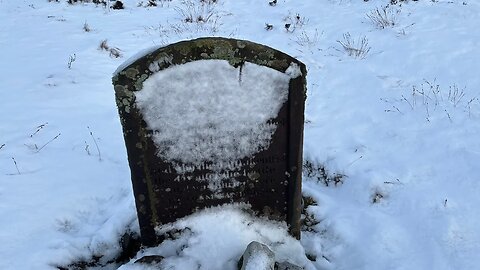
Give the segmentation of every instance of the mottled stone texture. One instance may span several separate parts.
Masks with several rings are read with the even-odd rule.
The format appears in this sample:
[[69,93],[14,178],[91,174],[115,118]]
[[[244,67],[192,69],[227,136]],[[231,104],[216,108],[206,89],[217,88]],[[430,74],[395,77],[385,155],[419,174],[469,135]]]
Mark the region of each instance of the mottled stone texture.
[[[300,238],[302,149],[303,143],[304,105],[306,95],[306,68],[301,62],[275,49],[248,41],[222,38],[202,38],[194,40],[181,42],[163,47],[151,52],[147,53],[119,71],[113,78],[116,99],[125,139],[143,244],[147,246],[155,245],[164,240],[156,236],[154,229],[160,225],[165,224],[192,213],[201,208],[229,203],[244,203],[250,205],[257,214],[278,220],[286,221],[293,236]],[[173,65],[180,65],[188,62],[208,59],[216,59],[225,60],[236,67],[248,62],[268,67],[284,73],[292,63],[300,67],[302,75],[290,80],[288,101],[284,104],[277,117],[268,121],[277,124],[278,128],[273,135],[269,148],[242,160],[244,167],[241,174],[231,173],[241,185],[232,187],[228,182],[223,183],[218,192],[213,192],[200,181],[194,181],[197,177],[208,174],[208,164],[200,168],[196,168],[190,175],[175,175],[172,165],[156,155],[156,147],[151,138],[152,131],[147,128],[142,116],[135,104],[135,91],[142,90],[143,82],[151,75]]]
[[253,241],[247,247],[239,262],[240,266],[241,264],[240,270],[248,270],[252,269],[259,270],[274,270],[275,262],[275,256],[274,252],[269,249],[269,247],[259,242]]

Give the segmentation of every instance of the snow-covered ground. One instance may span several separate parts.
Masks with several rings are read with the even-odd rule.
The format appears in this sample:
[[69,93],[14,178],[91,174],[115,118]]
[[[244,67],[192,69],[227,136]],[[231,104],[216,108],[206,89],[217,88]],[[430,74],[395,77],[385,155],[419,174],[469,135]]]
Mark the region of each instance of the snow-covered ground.
[[[68,5],[66,0],[0,0],[0,269],[51,269],[96,256],[103,256],[99,261],[104,264],[119,254],[119,238],[127,231],[138,232],[128,164],[110,76],[122,62],[143,49],[192,38],[211,35],[246,39],[273,47],[298,58],[308,66],[308,78],[304,155],[317,168],[324,168],[328,179],[339,179],[344,183],[326,185],[313,173],[303,181],[304,195],[314,198],[316,205],[308,206],[308,213],[316,219],[298,242],[286,234],[284,225],[255,219],[233,209],[212,209],[186,218],[162,230],[175,229],[182,231],[178,239],[166,241],[158,247],[140,251],[136,258],[150,254],[163,255],[165,269],[236,269],[236,261],[250,241],[256,240],[271,246],[280,260],[288,260],[309,269],[478,269],[480,262],[480,173],[477,166],[480,162],[480,52],[480,3],[475,0],[410,1],[386,8],[388,26],[373,22],[389,0],[280,0],[272,7],[267,0],[219,1],[215,4],[200,4],[200,0],[157,1],[158,7],[145,7],[148,1],[127,0],[123,10],[114,10],[92,4]],[[121,269],[138,269],[131,261]],[[109,264],[97,268],[114,269],[119,265]],[[206,22],[195,22],[197,17],[209,18]],[[194,22],[184,22],[191,14]]]

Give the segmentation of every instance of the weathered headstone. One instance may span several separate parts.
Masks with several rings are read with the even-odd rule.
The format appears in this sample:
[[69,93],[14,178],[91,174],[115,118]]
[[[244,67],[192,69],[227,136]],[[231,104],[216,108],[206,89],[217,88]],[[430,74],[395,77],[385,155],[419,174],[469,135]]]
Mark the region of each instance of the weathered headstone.
[[298,238],[300,234],[302,148],[303,142],[304,103],[306,96],[306,68],[301,62],[281,52],[265,46],[242,40],[219,38],[202,38],[169,45],[143,54],[120,67],[113,78],[116,100],[124,133],[143,244],[149,246],[154,245],[161,241],[155,234],[154,228],[190,214],[201,208],[229,203],[246,203],[260,215],[287,222],[291,234]]

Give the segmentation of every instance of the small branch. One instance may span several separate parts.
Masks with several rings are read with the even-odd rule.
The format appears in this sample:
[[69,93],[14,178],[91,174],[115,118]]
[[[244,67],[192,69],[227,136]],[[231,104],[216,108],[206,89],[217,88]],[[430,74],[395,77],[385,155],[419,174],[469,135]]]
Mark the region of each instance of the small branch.
[[38,153],[39,152],[45,147],[53,141],[57,139],[61,134],[60,132],[58,135],[57,135],[49,141],[43,145],[39,148],[38,149],[36,152]]
[[414,110],[414,108],[412,104],[402,95],[403,100],[404,100],[408,103],[412,110]]
[[75,53],[72,55],[70,55],[67,65],[68,69],[71,69],[73,62],[75,62],[76,58],[76,54]]
[[90,151],[89,150],[89,146],[87,142],[85,140],[85,150],[89,156],[90,155],[91,155]]
[[413,86],[412,89],[412,104],[414,108],[416,104],[416,95],[417,89],[416,91],[416,86]]
[[86,32],[91,32],[91,29],[87,22],[86,20],[83,26],[83,30]]
[[363,158],[363,155],[361,155],[361,156],[348,164],[347,167],[351,166],[352,165],[359,160]]
[[445,111],[451,123],[453,123],[452,119],[450,115],[446,109],[443,111]]
[[5,145],[6,144],[1,144],[3,145],[0,145],[0,151]]
[[38,147],[37,144],[24,144],[25,146],[31,150],[36,151],[34,152],[38,151]]
[[100,162],[102,159],[101,157],[101,153],[99,147],[95,138],[93,135],[93,133],[87,125],[87,129],[89,130],[90,135],[92,138],[96,147],[98,153],[99,159]]
[[21,174],[18,167],[17,163],[14,157],[12,157],[12,159],[16,168],[18,174],[20,175]]
[[37,128],[35,132],[30,135],[30,137],[33,137],[35,135],[42,129],[47,125],[48,125],[48,122],[44,122],[46,123],[40,125],[35,128]]
[[394,107],[399,113],[403,115],[403,114],[399,109],[399,108],[393,105],[393,109]]
[[355,58],[364,59],[370,50],[371,48],[368,44],[368,40],[366,36],[360,37],[356,43],[349,33],[348,32],[343,34],[343,41],[337,40],[337,41],[342,47],[347,55]]
[[394,180],[398,181],[397,182],[389,181],[385,181],[384,184],[392,184],[393,185],[398,184],[402,184],[398,178]]
[[471,105],[473,101],[477,100],[477,98],[475,97],[471,99],[470,99],[467,104],[468,111],[469,117],[470,119],[471,115]]
[[426,102],[423,104],[425,105],[426,113],[428,120],[430,118],[429,105],[429,104],[430,103]]

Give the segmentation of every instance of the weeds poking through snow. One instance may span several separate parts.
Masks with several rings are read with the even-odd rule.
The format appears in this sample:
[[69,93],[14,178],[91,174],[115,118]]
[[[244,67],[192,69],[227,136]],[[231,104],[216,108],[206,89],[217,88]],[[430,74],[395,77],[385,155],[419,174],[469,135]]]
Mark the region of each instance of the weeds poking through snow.
[[222,16],[231,14],[217,11],[217,1],[209,0],[210,1],[205,0],[197,2],[189,0],[183,0],[180,5],[174,8],[179,15],[180,16],[181,24],[173,24],[170,26],[176,34],[181,34],[185,32],[189,33],[192,32],[201,32],[205,31],[211,34],[217,33],[221,25],[220,21]]
[[[157,5],[156,0],[149,0],[145,6],[148,7],[157,7],[158,3]],[[141,7],[143,4],[141,1],[138,5],[138,7]]]
[[174,8],[181,17],[183,22],[188,23],[196,23],[201,24],[206,23],[213,18],[216,14],[214,5],[212,3],[200,2],[200,4],[196,3],[192,1],[188,0],[189,1],[182,1],[181,6]]
[[[127,228],[126,231],[116,237],[113,242],[109,243],[101,242],[102,248],[97,252],[93,252],[94,247],[91,245],[85,248],[91,253],[87,256],[81,256],[74,261],[67,264],[63,264],[51,265],[59,270],[86,269],[115,269],[132,259],[139,251],[141,247],[140,236],[136,233]],[[57,219],[57,230],[64,233],[70,233],[78,231],[77,224],[67,219]]]
[[303,28],[308,22],[309,20],[304,17],[300,16],[298,13],[294,15],[290,14],[283,19],[283,20],[285,23],[285,28],[287,32],[292,33],[296,30],[299,29]]
[[381,29],[385,29],[386,28],[395,26],[397,21],[397,16],[400,12],[400,9],[394,9],[390,6],[386,6],[381,8],[377,8],[373,10],[366,14],[366,16],[372,23],[372,24]]
[[75,53],[72,55],[70,55],[67,65],[68,69],[71,69],[73,62],[75,62],[76,58],[76,54]]
[[14,157],[12,157],[12,159],[18,174],[19,176],[21,174],[19,169],[18,166],[18,165]]
[[364,36],[359,38],[357,42],[351,37],[350,33],[346,32],[348,33],[343,34],[343,39],[342,41],[338,40],[337,41],[342,47],[343,51],[349,56],[354,58],[363,59],[366,57],[369,52],[371,48],[368,43],[368,39]]
[[403,95],[402,96],[402,100],[404,100],[409,105],[412,110],[414,109],[414,107],[412,103]]
[[108,51],[109,49],[109,47],[107,43],[107,39],[103,40],[102,40],[99,46],[100,51],[101,50],[105,50]]
[[119,48],[115,47],[110,47],[108,44],[106,39],[100,42],[99,49],[102,50],[109,52],[110,57],[114,58],[118,58],[122,56],[122,55]]
[[301,220],[302,226],[301,230],[304,231],[317,233],[317,231],[314,227],[320,223],[320,221],[316,219],[315,215],[309,211],[308,212],[308,207],[311,206],[316,206],[318,205],[316,201],[311,197],[302,197],[303,206],[302,211],[302,216],[305,217]]
[[313,47],[318,43],[319,39],[319,34],[317,29],[315,29],[315,31],[313,34],[309,34],[305,31],[303,31],[299,34],[296,37],[296,43],[301,46],[304,47],[312,48]]
[[91,154],[89,150],[89,145],[85,140],[85,148],[84,148],[88,156],[89,155],[90,157]]
[[[453,123],[455,119],[454,114],[459,108],[463,108],[464,112],[468,113],[468,117],[472,118],[472,110],[476,104],[478,107],[478,97],[469,98],[467,99],[466,87],[461,88],[454,84],[449,87],[448,93],[437,84],[435,79],[431,81],[426,80],[419,86],[413,84],[411,94],[410,96],[401,95],[401,99],[397,100],[399,106],[402,104],[406,104],[411,111],[415,111],[419,109],[425,111],[425,117],[427,122],[430,122],[432,114],[439,113],[436,111],[443,111],[442,114],[447,117],[450,122]],[[391,105],[395,108],[402,114],[403,114],[395,105]],[[395,110],[384,110],[387,112],[392,112]],[[391,102],[385,100],[387,103],[393,103]]]
[[[395,5],[397,4],[402,5],[400,4],[404,2],[406,3],[410,1],[408,0],[390,0],[390,4]],[[431,0],[431,2],[435,2],[437,0]],[[411,0],[414,1],[419,1],[417,0]]]
[[91,32],[92,30],[86,21],[85,22],[83,26],[83,30],[86,32]]
[[463,89],[459,89],[457,85],[453,84],[455,85],[450,86],[449,89],[448,100],[452,103],[454,107],[458,107],[457,106],[465,96],[465,86]]
[[[160,37],[164,40],[161,42],[165,44],[169,43],[170,37],[172,33],[179,36],[183,39],[196,37],[198,33],[204,33],[207,35],[213,35],[217,33],[222,25],[221,20],[223,16],[231,15],[232,14],[218,10],[218,1],[214,0],[199,0],[201,1],[183,0],[178,7],[177,5],[174,9],[179,15],[180,23],[170,23],[165,26],[161,25],[152,27],[145,27],[145,31],[155,30],[155,35],[160,34]],[[170,2],[170,0],[165,0],[160,2],[163,6],[163,2]]]
[[116,2],[112,5],[112,9],[120,10],[118,9],[124,9],[124,4],[120,1],[114,1]]
[[379,191],[376,191],[372,196],[372,203],[374,204],[379,203],[382,199],[386,198],[384,197],[386,196]]
[[401,112],[399,108],[393,105],[392,108],[395,110],[387,109],[383,110],[386,112],[395,112],[395,111],[401,114],[403,114],[402,110]]
[[328,187],[332,184],[336,186],[343,184],[344,179],[347,175],[336,173],[330,174],[327,170],[324,165],[316,161],[307,160],[305,160],[303,165],[304,173],[307,178],[311,178],[317,180],[317,182],[321,183]]
[[363,155],[360,156],[348,164],[347,167],[349,167],[355,163],[363,158]]
[[25,144],[27,143],[23,144],[29,149],[34,152],[37,152],[38,151],[38,147],[37,144],[33,143],[35,144]]
[[[58,135],[57,135],[47,142],[40,147],[35,143],[29,144],[24,144],[25,146],[34,152],[37,153],[39,152],[49,144],[58,138],[61,134],[60,132]],[[31,138],[32,138],[35,136],[48,125],[48,122],[46,122],[36,127],[36,129],[33,133],[28,136]]]
[[116,48],[110,48],[109,52],[110,57],[114,58],[118,58],[122,56],[122,54],[121,54],[119,49],[115,47]]
[[470,99],[467,103],[467,108],[469,116],[470,118],[471,116],[471,111],[472,103],[476,101],[477,101],[478,104],[478,100],[479,102],[478,98],[475,97],[475,98]]
[[450,115],[446,109],[443,111],[445,111],[451,123],[453,123],[453,121]]
[[[87,129],[89,130],[89,133],[93,140],[96,147],[99,159],[99,161],[102,161],[101,153],[99,147],[95,138],[93,134],[93,133],[87,125]],[[87,153],[89,153],[88,148],[87,146],[86,149]],[[88,144],[87,145],[88,147]]]
[[5,147],[5,144],[1,144],[3,145],[0,145],[0,150]]
[[62,134],[60,133],[46,143],[36,150],[36,154],[37,153],[39,152],[49,144],[55,140],[59,138],[58,137]]
[[387,184],[395,185],[398,184],[402,184],[402,182],[397,178],[396,180],[395,178],[396,182],[392,181],[385,181],[382,183]]
[[38,133],[47,125],[48,125],[48,122],[44,122],[46,123],[40,125],[36,127],[36,131],[30,135],[31,138]]
[[71,232],[75,230],[75,226],[71,220],[67,219],[58,219],[56,220],[57,230],[64,233],[68,233]]
[[107,5],[107,0],[67,0],[67,3],[72,5],[78,3],[89,3],[91,2],[95,4],[96,5],[102,4],[105,8]]
[[272,30],[273,30],[273,25],[271,24],[266,23],[265,26],[265,30],[269,31]]
[[138,3],[137,7],[155,7],[159,6],[164,7],[166,3],[169,3],[173,1],[171,0],[148,0],[145,5],[142,0]]

